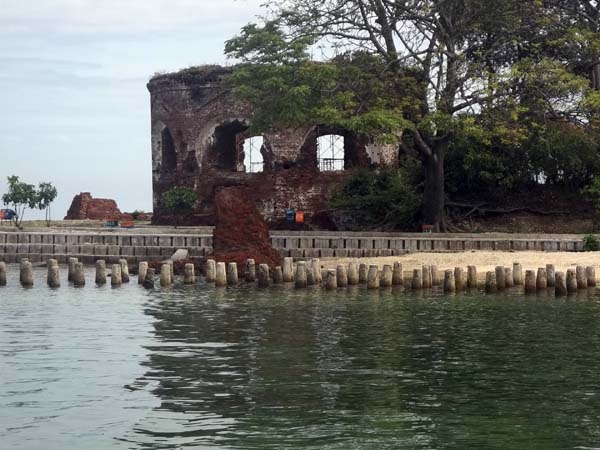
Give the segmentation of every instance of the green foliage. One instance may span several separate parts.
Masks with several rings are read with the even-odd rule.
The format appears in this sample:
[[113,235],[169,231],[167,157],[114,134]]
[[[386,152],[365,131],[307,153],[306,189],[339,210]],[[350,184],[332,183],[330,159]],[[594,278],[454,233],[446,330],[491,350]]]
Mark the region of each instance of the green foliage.
[[36,208],[38,201],[37,193],[34,185],[25,183],[20,181],[18,176],[11,176],[7,177],[8,187],[8,192],[3,195],[2,199],[5,205],[10,205],[16,213],[16,215],[13,219],[15,226],[20,227],[23,219],[25,210],[28,208]]
[[373,226],[391,229],[409,229],[414,228],[420,200],[419,196],[403,171],[387,170],[372,171],[363,169],[355,171],[332,197],[330,204],[332,208],[351,211],[352,216],[360,217],[361,224],[368,226]]
[[144,211],[136,209],[132,213],[131,211],[131,215],[133,219],[134,220],[138,220],[141,214],[144,214]]
[[597,235],[589,234],[584,236],[583,241],[584,241],[584,245],[583,247],[584,251],[600,251],[600,239]]
[[41,210],[45,210],[45,216],[46,224],[49,228],[51,220],[51,213],[50,206],[52,202],[56,199],[57,195],[57,189],[49,182],[41,182],[38,186],[37,196],[36,203],[36,207]]
[[170,189],[163,194],[162,198],[164,206],[176,216],[176,226],[180,220],[180,216],[189,214],[192,210],[197,199],[197,196],[194,190],[188,187],[182,186],[177,186]]

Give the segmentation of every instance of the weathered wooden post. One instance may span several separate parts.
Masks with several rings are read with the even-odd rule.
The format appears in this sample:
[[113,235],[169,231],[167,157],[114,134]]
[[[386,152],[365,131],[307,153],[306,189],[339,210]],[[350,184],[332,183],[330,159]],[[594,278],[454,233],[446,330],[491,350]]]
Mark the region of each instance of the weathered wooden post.
[[448,293],[457,291],[456,290],[456,285],[454,273],[451,269],[449,269],[444,271],[444,292]]
[[112,264],[111,269],[111,285],[114,286],[119,286],[122,284],[121,271],[121,265],[119,264]]
[[195,283],[196,281],[195,272],[195,268],[193,263],[186,263],[184,267],[184,279],[183,281],[185,285],[191,285]]
[[367,265],[363,263],[362,262],[359,266],[359,283],[362,284],[366,284],[368,281],[368,271],[369,269]]
[[266,288],[270,285],[270,281],[269,266],[266,264],[260,264],[258,268],[258,287],[262,288]]
[[[304,261],[299,261],[296,265],[295,284],[296,289],[307,288],[306,271],[306,265]],[[284,267],[284,278],[285,276],[285,265]]]
[[138,268],[138,284],[139,284],[143,285],[148,269],[148,262],[144,261],[139,263]]
[[328,290],[334,290],[338,287],[337,283],[336,270],[330,268],[327,272],[325,286],[327,291]]
[[431,288],[432,286],[432,279],[431,275],[430,266],[426,265],[422,265],[422,278],[423,288]]
[[250,283],[256,281],[256,264],[254,259],[247,259],[245,265],[245,281]]
[[293,258],[289,257],[285,257],[283,261],[283,282],[293,282],[294,280],[293,267]]
[[47,282],[48,286],[52,288],[59,288],[61,284],[60,281],[60,274],[58,262],[56,259],[51,259],[48,261],[49,265],[48,264]]
[[119,259],[119,263],[121,266],[121,270],[122,282],[127,284],[130,280],[129,269],[127,260],[122,258],[123,259]]
[[503,266],[496,266],[495,269],[495,273],[497,289],[500,290],[504,290],[506,287],[505,275],[505,271]]
[[467,269],[467,287],[470,289],[476,289],[477,287],[477,270],[476,266],[472,265],[469,265]]
[[558,296],[566,295],[567,293],[567,287],[564,272],[560,271],[556,272],[555,273],[555,295]]
[[455,286],[455,290],[458,292],[463,291],[465,286],[464,273],[463,269],[460,267],[455,267],[454,272]]
[[513,281],[515,286],[519,286],[523,284],[523,277],[522,266],[519,262],[514,262],[513,265]]
[[274,269],[273,274],[273,284],[282,284],[283,282],[283,274],[282,267],[277,265]]
[[233,262],[229,262],[227,269],[227,284],[231,286],[236,286],[239,282],[237,267],[237,263]]
[[547,284],[547,276],[546,269],[544,268],[538,268],[537,274],[536,285],[536,286],[538,290],[545,289],[548,287]]
[[339,288],[343,287],[347,287],[348,283],[348,279],[346,269],[343,265],[338,265],[337,268],[336,272],[337,284]]
[[226,266],[225,262],[217,262],[216,265],[215,286],[218,287],[223,287],[227,286],[227,281]]
[[525,276],[525,285],[524,287],[525,293],[535,293],[537,289],[536,286],[537,286],[536,281],[536,275],[534,271],[532,270],[527,270]]
[[5,286],[7,285],[7,281],[6,264],[4,261],[0,261],[0,286]]
[[76,266],[75,267],[73,277],[73,283],[75,287],[81,287],[85,286],[85,275],[83,263],[79,262],[74,265]]
[[422,289],[423,285],[422,276],[422,270],[418,269],[414,269],[413,272],[413,276],[411,282],[411,288],[417,290]]
[[436,286],[440,285],[440,280],[438,268],[436,265],[431,265],[430,268],[432,284],[432,286]]
[[401,263],[399,262],[394,262],[393,267],[392,284],[395,285],[403,285],[404,281],[403,272],[403,267]]
[[383,287],[391,287],[393,283],[392,284],[393,274],[393,270],[391,265],[384,265],[380,280],[380,286]]
[[497,291],[497,287],[496,272],[494,271],[487,271],[486,274],[485,285],[485,289],[486,293],[492,293]]
[[582,266],[578,265],[577,267],[576,265],[576,277],[578,289],[585,289],[588,287],[587,283],[587,279],[585,275],[585,268]]
[[153,268],[148,268],[146,272],[146,274],[143,281],[143,287],[147,289],[153,289],[155,283],[154,279],[155,275],[155,269]]
[[596,287],[596,279],[595,268],[592,266],[587,266],[585,271],[587,283],[588,288],[589,287]]
[[207,283],[214,283],[216,279],[216,263],[214,259],[208,259],[206,262],[206,274],[205,279]]
[[370,265],[369,268],[367,276],[367,288],[370,289],[376,289],[380,287],[380,282],[378,272],[378,266],[376,265]]
[[546,264],[547,287],[555,287],[555,275],[556,271],[555,270],[555,266],[552,264]]
[[358,266],[356,262],[353,261],[348,264],[348,285],[358,285],[359,283],[359,279]]
[[21,263],[20,272],[20,279],[22,287],[30,287],[34,285],[32,263],[26,260]]
[[575,270],[571,269],[569,269],[568,268],[566,277],[567,291],[569,293],[573,293],[577,292],[578,288],[578,284],[577,282]]
[[510,288],[514,286],[514,280],[512,270],[510,267],[505,267],[505,280],[506,288]]

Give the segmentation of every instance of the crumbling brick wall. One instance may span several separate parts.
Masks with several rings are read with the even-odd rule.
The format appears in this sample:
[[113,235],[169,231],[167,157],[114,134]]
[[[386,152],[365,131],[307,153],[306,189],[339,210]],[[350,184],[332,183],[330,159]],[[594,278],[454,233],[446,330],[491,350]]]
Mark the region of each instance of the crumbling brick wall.
[[83,220],[87,219],[96,220],[103,220],[111,218],[118,219],[122,217],[122,215],[115,201],[110,199],[94,199],[89,192],[82,192],[81,194],[75,195],[64,219],[67,220]]
[[178,73],[155,76],[148,84],[151,97],[153,196],[153,224],[171,224],[173,219],[162,205],[162,194],[175,185],[188,185],[199,194],[194,213],[188,217],[190,224],[214,224],[214,198],[219,188],[225,186],[239,186],[256,205],[266,221],[272,225],[282,222],[288,207],[303,210],[308,221],[316,214],[326,209],[331,193],[347,175],[349,171],[320,172],[317,160],[317,138],[326,134],[338,134],[344,137],[344,164],[346,169],[383,164],[397,164],[397,152],[387,147],[378,152],[366,137],[356,135],[348,131],[317,124],[293,129],[274,129],[263,134],[264,144],[262,152],[264,161],[263,171],[258,173],[245,172],[243,145],[245,138],[250,137],[247,130],[252,116],[251,106],[235,98],[225,79],[233,69],[216,66],[206,66],[184,70]]

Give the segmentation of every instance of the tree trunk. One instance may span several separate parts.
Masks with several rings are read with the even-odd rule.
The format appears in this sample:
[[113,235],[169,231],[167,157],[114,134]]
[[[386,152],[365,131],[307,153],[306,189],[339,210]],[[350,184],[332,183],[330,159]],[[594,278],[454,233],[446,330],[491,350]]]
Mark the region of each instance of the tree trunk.
[[444,200],[445,196],[444,187],[444,163],[445,149],[438,148],[433,151],[431,155],[423,158],[423,162],[425,169],[425,180],[422,207],[423,223],[433,225],[433,231],[438,232],[445,230],[444,217]]

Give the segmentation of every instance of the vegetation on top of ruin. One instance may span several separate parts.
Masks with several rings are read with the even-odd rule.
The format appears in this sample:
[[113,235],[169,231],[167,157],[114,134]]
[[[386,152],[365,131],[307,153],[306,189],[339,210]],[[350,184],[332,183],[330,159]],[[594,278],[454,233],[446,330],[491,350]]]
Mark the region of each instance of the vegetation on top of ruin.
[[228,67],[217,65],[204,65],[200,66],[193,66],[171,73],[157,73],[150,79],[150,83],[162,80],[171,80],[180,82],[186,84],[202,84],[219,81],[222,77],[229,74],[233,71],[233,67]]

